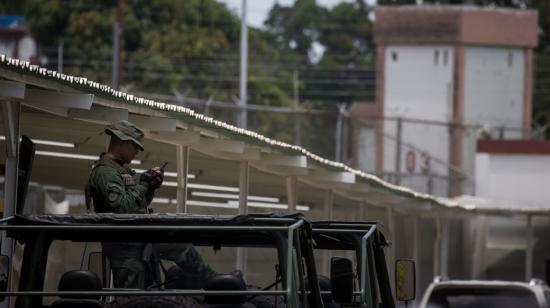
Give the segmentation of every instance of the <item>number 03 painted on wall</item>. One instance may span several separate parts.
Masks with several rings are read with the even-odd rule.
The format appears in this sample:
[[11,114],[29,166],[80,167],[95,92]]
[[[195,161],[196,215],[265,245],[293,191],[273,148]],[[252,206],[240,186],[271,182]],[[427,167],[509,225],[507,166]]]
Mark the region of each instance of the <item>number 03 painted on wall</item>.
[[[416,157],[417,153],[412,150],[407,150],[405,157],[405,168],[408,173],[415,173],[417,166]],[[430,174],[430,155],[425,152],[420,152],[419,157],[419,162],[418,167],[421,174],[426,175]]]

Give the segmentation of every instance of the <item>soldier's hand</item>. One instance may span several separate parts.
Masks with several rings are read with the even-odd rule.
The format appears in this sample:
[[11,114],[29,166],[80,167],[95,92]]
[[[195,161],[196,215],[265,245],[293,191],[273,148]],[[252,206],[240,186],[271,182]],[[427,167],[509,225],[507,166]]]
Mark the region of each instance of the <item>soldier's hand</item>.
[[161,172],[159,167],[155,167],[150,169],[143,173],[140,177],[140,183],[144,185],[153,190],[158,189],[161,185],[163,181],[163,173]]

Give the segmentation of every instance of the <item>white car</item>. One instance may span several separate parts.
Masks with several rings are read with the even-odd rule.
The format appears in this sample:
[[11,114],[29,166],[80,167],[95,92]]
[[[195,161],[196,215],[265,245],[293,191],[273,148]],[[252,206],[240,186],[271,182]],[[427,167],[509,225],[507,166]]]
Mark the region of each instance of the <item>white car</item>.
[[544,282],[538,279],[534,279],[529,282],[493,281],[469,280],[442,280],[436,278],[426,291],[419,306],[421,308],[549,308],[550,293],[550,289]]

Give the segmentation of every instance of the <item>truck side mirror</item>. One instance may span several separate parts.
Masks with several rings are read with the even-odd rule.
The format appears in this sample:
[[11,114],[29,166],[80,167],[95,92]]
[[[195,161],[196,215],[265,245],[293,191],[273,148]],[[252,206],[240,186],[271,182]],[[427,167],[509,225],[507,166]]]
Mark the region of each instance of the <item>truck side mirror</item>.
[[332,291],[332,295],[335,302],[340,303],[351,303],[353,300],[353,283],[354,275],[352,261],[348,259],[340,257],[332,257],[331,260],[331,271],[330,280]]
[[[0,255],[0,291],[4,292],[7,291],[9,282],[10,266],[9,262],[10,260],[8,256],[4,255]],[[1,295],[0,298],[0,302],[5,300],[5,296]]]
[[398,259],[395,263],[395,284],[396,296],[399,301],[410,301],[415,299],[416,285],[415,268],[415,264],[414,260],[406,259]]

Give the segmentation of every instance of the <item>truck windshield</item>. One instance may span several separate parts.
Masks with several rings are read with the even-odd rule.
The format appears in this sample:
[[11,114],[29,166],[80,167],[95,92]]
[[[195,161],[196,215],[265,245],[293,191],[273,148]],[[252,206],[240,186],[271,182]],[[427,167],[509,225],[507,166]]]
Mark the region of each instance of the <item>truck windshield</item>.
[[527,308],[534,308],[539,307],[534,293],[526,289],[498,288],[484,288],[480,289],[466,288],[440,288],[433,291],[429,299],[427,307],[430,308],[491,308],[495,307],[506,308],[512,308],[516,307]]

